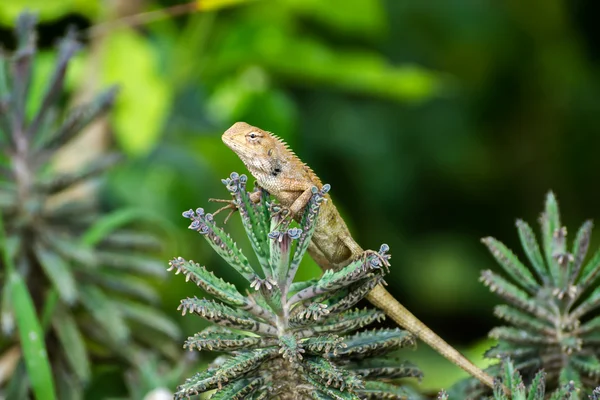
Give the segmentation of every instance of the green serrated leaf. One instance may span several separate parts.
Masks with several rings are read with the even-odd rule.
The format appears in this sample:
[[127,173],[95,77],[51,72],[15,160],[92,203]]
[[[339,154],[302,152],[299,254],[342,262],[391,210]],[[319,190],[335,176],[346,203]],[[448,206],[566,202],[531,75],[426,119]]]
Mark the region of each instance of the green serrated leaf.
[[489,270],[485,270],[481,274],[480,280],[493,292],[504,299],[508,302],[534,315],[539,318],[549,322],[554,323],[555,316],[546,309],[541,306],[523,291],[505,279]]
[[304,301],[331,291],[345,287],[365,277],[369,272],[369,267],[365,265],[370,262],[360,259],[352,262],[345,267],[337,271],[327,270],[315,284],[300,291],[290,298],[289,303],[293,304],[297,302]]
[[545,394],[545,377],[546,373],[542,370],[537,372],[530,384],[528,393],[527,400],[544,400]]
[[543,344],[551,344],[555,343],[555,339],[551,337],[532,333],[528,331],[511,327],[497,327],[492,329],[488,335],[492,338],[496,339],[524,345]]
[[361,376],[366,379],[382,379],[389,380],[408,377],[423,378],[423,373],[414,364],[395,358],[376,358],[374,357],[361,360],[349,365],[348,368],[359,374]]
[[505,245],[494,238],[488,237],[481,240],[488,248],[496,260],[515,281],[532,293],[534,293],[539,289],[539,285],[530,272]]
[[541,321],[528,314],[524,313],[517,309],[507,305],[500,305],[495,307],[494,314],[498,317],[510,323],[518,328],[534,330],[534,332],[542,334],[552,335],[554,331],[554,327],[546,321]]
[[554,244],[555,242],[554,235],[557,230],[561,228],[560,219],[557,200],[552,192],[549,192],[546,197],[545,210],[540,219],[542,227],[543,237],[543,245],[545,254],[546,262],[549,267],[550,274],[555,284],[560,283],[560,269],[554,257],[554,254],[560,254],[564,253],[564,249],[556,249]]
[[[334,387],[331,387],[324,384],[318,379],[319,377],[313,374],[306,374],[305,378],[314,388],[328,398],[335,400],[360,400],[360,397],[356,394],[349,391],[342,391]],[[323,396],[320,397],[323,398]]]
[[83,337],[74,319],[68,312],[60,306],[54,314],[53,321],[53,326],[64,350],[64,355],[70,366],[70,370],[74,372],[80,381],[84,383],[88,382],[91,376],[91,369]]
[[308,357],[302,364],[312,375],[317,380],[324,384],[329,388],[333,387],[338,388],[342,391],[352,391],[361,387],[365,384],[364,383],[360,376],[349,370],[340,368],[335,364],[327,359],[322,357]]
[[188,338],[183,347],[190,350],[197,350],[224,351],[228,351],[246,349],[246,350],[261,346],[265,347],[277,344],[276,342],[267,342],[261,337],[235,333],[226,330],[210,328],[206,330]]
[[204,299],[190,298],[182,300],[178,310],[182,310],[184,316],[186,312],[195,313],[210,321],[218,324],[222,326],[245,330],[272,336],[277,336],[277,329],[260,320],[255,316],[242,310],[232,308],[217,302]]
[[321,320],[315,324],[306,328],[298,329],[294,332],[300,337],[308,337],[316,334],[333,333],[346,333],[361,328],[374,322],[385,319],[385,314],[379,310],[369,309],[357,310],[348,311],[330,316],[329,318]]
[[229,235],[222,229],[215,225],[212,214],[204,214],[204,210],[198,209],[194,215],[192,210],[183,214],[194,221],[189,227],[199,232],[207,241],[215,251],[222,258],[248,281],[252,282],[259,278],[250,264],[247,258]]
[[399,329],[381,329],[361,332],[345,338],[343,343],[347,346],[339,350],[335,356],[344,359],[352,358],[353,359],[360,359],[377,356],[403,347],[414,345],[415,339],[410,333]]
[[170,268],[176,269],[176,274],[182,272],[186,277],[186,281],[191,280],[204,289],[208,293],[229,304],[239,306],[244,306],[248,304],[248,300],[237,290],[235,286],[215,276],[212,272],[192,261],[188,261],[180,257],[169,261]]
[[77,299],[78,293],[75,281],[71,269],[67,262],[61,257],[51,250],[45,247],[40,243],[35,243],[33,246],[36,256],[46,275],[55,287],[61,298],[64,301],[68,304],[73,304]]
[[571,284],[575,282],[579,274],[584,261],[587,254],[590,242],[593,225],[592,221],[586,221],[581,227],[578,231],[573,245],[573,252],[572,252],[574,259],[571,272],[569,281]]
[[411,395],[411,393],[404,388],[390,383],[375,381],[366,381],[364,389],[358,389],[357,393],[364,396],[364,398],[373,399],[383,399],[404,400],[408,400],[416,397]]
[[263,382],[263,378],[252,378],[248,379],[240,379],[224,386],[216,391],[210,398],[210,400],[244,400],[255,392]]
[[578,284],[583,288],[589,287],[596,279],[600,274],[600,247],[592,257],[583,268]]

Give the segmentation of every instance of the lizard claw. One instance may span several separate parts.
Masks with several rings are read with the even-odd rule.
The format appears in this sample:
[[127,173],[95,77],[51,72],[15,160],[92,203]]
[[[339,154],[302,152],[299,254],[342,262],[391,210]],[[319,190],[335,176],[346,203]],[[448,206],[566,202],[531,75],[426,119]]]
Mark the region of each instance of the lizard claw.
[[233,200],[210,198],[209,201],[210,202],[226,203],[228,204],[220,208],[213,213],[213,217],[214,216],[223,211],[229,209],[230,211],[224,221],[224,224],[226,224],[230,218],[238,209],[238,207],[234,200]]
[[[380,251],[369,250],[365,250],[361,256],[364,264],[369,263],[370,268],[377,268],[386,267],[388,270],[390,265],[389,261],[390,255],[386,254],[388,248],[387,245],[383,245]],[[373,256],[369,260],[369,256]]]
[[293,218],[293,214],[290,208],[279,205],[274,205],[271,211],[273,217],[277,217],[279,220],[276,225],[273,229],[273,231],[278,230],[280,226],[291,222]]

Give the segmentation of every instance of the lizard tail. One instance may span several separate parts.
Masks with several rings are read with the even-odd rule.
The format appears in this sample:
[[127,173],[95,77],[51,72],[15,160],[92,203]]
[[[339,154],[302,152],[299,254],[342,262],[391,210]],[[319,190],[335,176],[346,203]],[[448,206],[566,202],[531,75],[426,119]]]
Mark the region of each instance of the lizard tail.
[[475,365],[442,339],[423,323],[401,304],[380,284],[373,289],[366,297],[372,304],[382,310],[398,324],[415,335],[434,349],[450,361],[470,374],[489,387],[493,388],[494,384],[493,378]]

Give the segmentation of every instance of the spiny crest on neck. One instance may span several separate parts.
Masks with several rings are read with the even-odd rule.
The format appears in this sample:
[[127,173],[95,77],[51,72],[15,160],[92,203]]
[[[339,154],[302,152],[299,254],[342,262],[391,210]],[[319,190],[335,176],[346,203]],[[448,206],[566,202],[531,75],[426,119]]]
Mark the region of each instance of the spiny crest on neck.
[[320,188],[322,187],[322,183],[318,177],[310,167],[300,159],[287,143],[280,136],[276,135],[271,132],[265,131],[268,134],[292,156],[290,157],[300,165],[297,166],[304,169],[309,176],[311,181]]

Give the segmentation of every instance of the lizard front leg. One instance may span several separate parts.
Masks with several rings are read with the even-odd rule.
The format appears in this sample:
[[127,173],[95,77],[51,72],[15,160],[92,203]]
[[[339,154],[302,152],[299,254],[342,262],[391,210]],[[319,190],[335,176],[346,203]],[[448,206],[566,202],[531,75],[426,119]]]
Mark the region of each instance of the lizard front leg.
[[[230,211],[224,221],[225,225],[229,219],[238,209],[237,205],[235,204],[234,200],[222,199],[210,198],[209,200],[210,202],[227,203],[226,205],[220,208],[213,213],[213,216],[215,216],[219,213],[225,210],[229,209]],[[250,193],[249,198],[253,203],[257,203],[261,200],[261,195],[260,191],[257,191]]]
[[308,203],[313,195],[312,190],[313,185],[304,190],[301,195],[297,197],[289,208],[292,216],[293,217],[300,213],[300,212]]

